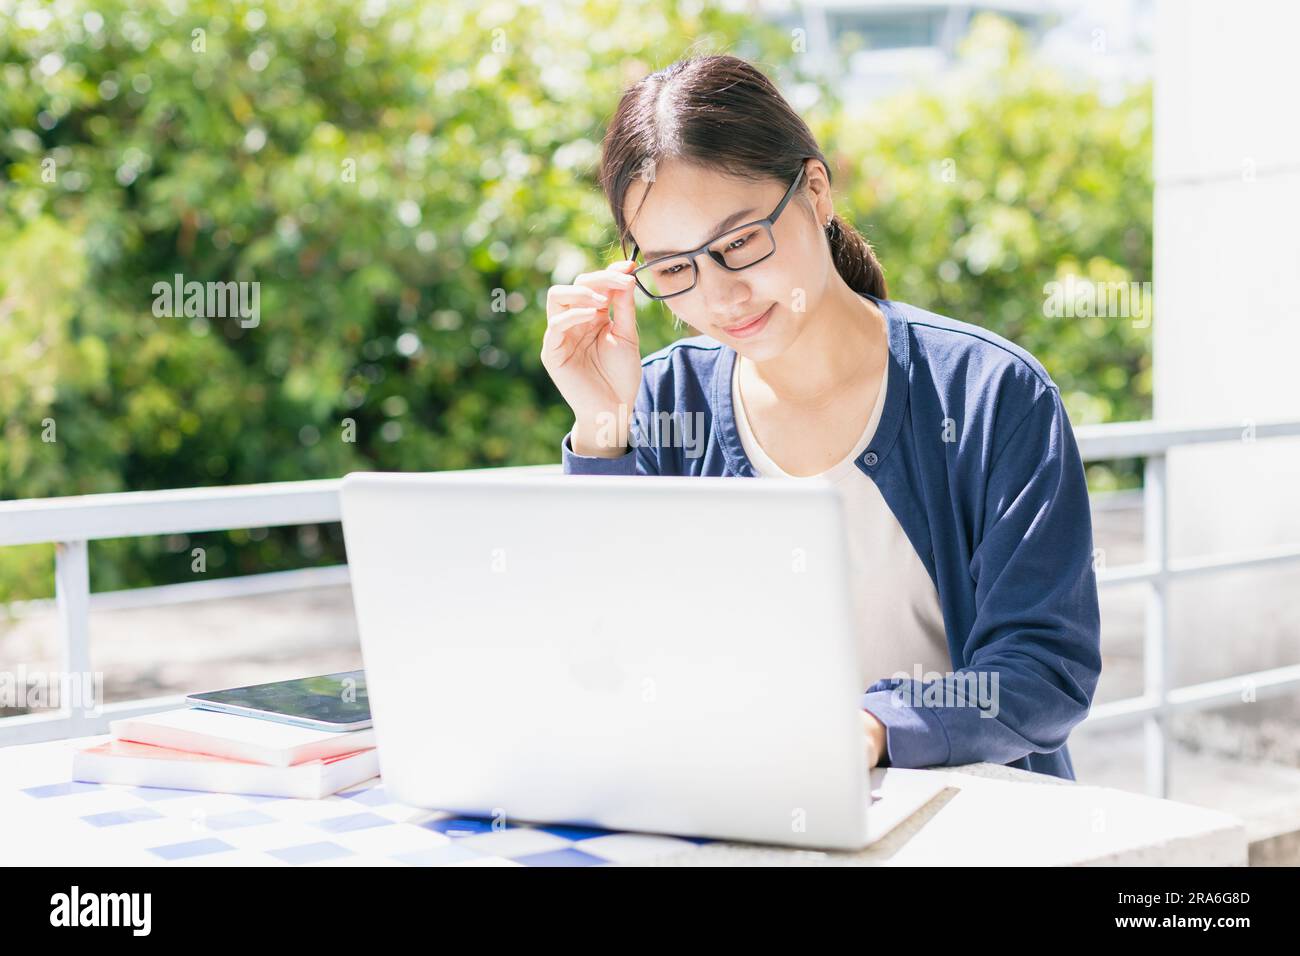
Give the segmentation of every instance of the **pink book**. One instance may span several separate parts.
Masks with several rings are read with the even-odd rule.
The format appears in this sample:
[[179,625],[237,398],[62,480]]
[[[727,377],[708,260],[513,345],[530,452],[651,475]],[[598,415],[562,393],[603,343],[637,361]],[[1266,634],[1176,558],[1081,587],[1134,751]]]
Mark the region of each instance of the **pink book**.
[[76,750],[73,755],[73,780],[80,781],[213,792],[298,798],[322,798],[374,777],[379,771],[377,750],[373,747],[303,762],[289,767],[270,766],[231,758],[184,751],[124,740],[113,739],[88,748]]
[[301,727],[269,720],[190,707],[183,707],[158,713],[112,720],[109,729],[113,736],[123,740],[277,766],[285,766],[375,747],[374,729],[337,732]]

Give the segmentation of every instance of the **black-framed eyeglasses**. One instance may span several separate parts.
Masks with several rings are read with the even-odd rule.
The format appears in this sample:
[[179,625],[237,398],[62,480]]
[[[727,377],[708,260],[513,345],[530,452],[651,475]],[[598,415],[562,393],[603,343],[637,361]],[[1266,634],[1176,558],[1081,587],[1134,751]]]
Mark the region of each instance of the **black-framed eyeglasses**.
[[[803,166],[770,216],[732,228],[691,251],[658,258],[640,266],[632,273],[640,290],[652,299],[664,300],[690,291],[697,285],[699,270],[695,258],[706,253],[722,267],[734,272],[751,267],[771,256],[776,251],[772,227],[795,193],[802,179],[804,170]],[[635,242],[630,260],[635,260],[640,248]]]

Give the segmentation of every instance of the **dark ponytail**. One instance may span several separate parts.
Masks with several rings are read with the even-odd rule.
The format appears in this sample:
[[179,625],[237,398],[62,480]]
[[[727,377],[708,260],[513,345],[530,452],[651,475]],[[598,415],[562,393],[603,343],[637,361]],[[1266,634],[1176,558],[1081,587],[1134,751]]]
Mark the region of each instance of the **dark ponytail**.
[[850,224],[836,214],[830,226],[826,228],[835,267],[837,271],[849,287],[860,293],[866,293],[881,299],[888,297],[883,268],[880,264],[869,241]]
[[[655,166],[672,157],[734,176],[790,182],[810,157],[823,162],[829,182],[834,173],[808,127],[769,79],[747,61],[730,55],[711,55],[686,58],[641,79],[624,92],[605,137],[599,178],[625,248],[630,226],[623,210],[623,199],[634,178],[652,179]],[[868,240],[837,214],[825,229],[836,270],[853,291],[887,299],[887,289],[883,271]]]

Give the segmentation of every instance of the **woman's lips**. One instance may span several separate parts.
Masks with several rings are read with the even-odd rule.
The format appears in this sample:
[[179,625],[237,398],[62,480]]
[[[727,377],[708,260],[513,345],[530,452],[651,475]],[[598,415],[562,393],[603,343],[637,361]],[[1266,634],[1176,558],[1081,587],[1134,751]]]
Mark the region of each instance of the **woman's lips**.
[[723,331],[728,335],[735,338],[749,337],[762,330],[774,309],[775,303],[756,318],[738,326],[724,327]]

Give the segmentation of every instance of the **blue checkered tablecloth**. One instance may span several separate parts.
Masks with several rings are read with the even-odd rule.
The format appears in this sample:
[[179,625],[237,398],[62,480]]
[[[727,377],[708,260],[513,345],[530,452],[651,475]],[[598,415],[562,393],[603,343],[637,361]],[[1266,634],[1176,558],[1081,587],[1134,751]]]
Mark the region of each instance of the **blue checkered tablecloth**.
[[60,756],[39,762],[0,799],[0,814],[27,817],[29,825],[6,833],[10,850],[23,850],[23,840],[32,840],[31,855],[51,851],[51,833],[69,857],[88,864],[227,865],[466,865],[579,866],[643,862],[693,849],[712,841],[570,826],[525,824],[464,817],[406,806],[391,799],[379,777],[327,798],[315,800],[221,794],[159,788],[75,782],[70,777],[71,749],[63,742],[23,750],[52,748]]

